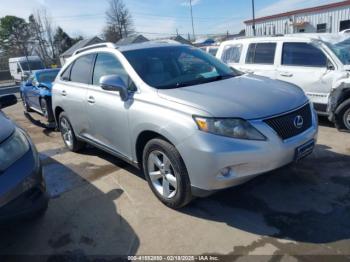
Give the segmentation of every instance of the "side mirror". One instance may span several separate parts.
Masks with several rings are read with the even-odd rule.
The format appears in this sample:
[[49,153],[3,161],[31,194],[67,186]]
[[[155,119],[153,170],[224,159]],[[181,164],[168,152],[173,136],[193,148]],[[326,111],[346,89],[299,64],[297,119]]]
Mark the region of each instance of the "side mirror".
[[123,101],[124,101],[128,100],[128,96],[129,96],[127,87],[123,80],[117,75],[108,75],[106,76],[102,76],[100,79],[100,85],[103,90],[112,91],[118,91],[122,100]]
[[14,95],[3,95],[5,96],[0,96],[0,108],[5,108],[16,104],[17,102],[17,97]]

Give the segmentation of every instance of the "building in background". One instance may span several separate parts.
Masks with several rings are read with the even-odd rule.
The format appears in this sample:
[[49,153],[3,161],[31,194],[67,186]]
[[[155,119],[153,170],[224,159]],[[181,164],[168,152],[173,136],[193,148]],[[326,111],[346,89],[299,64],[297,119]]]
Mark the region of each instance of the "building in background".
[[60,61],[62,66],[63,66],[68,58],[72,56],[75,51],[79,49],[90,45],[102,43],[103,41],[103,40],[96,36],[91,38],[81,40],[75,44],[70,48],[60,55]]
[[[350,0],[309,8],[297,10],[279,14],[257,18],[255,20],[256,36],[264,36],[284,34],[303,33],[336,33],[350,28]],[[253,20],[249,20],[244,22],[246,26],[246,36],[253,36]]]
[[116,44],[120,46],[125,45],[133,44],[137,43],[141,43],[149,41],[149,39],[148,39],[142,35],[134,35],[127,37],[120,40],[116,43]]

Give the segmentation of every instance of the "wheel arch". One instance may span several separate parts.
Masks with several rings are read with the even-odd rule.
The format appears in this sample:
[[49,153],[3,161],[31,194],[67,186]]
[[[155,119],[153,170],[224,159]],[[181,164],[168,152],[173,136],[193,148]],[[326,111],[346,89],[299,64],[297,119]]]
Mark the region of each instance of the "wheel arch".
[[162,139],[175,146],[168,138],[159,132],[158,131],[150,130],[145,130],[140,133],[137,135],[134,151],[135,149],[135,154],[136,160],[140,168],[142,168],[142,157],[143,151],[146,145],[149,141],[153,139],[158,138]]

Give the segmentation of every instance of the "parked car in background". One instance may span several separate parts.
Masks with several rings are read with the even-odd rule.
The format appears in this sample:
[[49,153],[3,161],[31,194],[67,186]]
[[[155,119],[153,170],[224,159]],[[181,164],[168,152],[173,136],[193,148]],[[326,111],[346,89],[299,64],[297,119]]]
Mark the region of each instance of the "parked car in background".
[[201,47],[199,48],[206,52],[214,56],[215,57],[219,48],[219,46],[204,46],[206,47]]
[[350,131],[350,45],[348,36],[343,36],[322,34],[318,36],[306,35],[275,37],[251,38],[228,41],[222,43],[216,56],[227,64],[244,72],[268,77],[274,79],[285,81],[296,85],[302,88],[313,102],[315,108],[319,114],[328,116],[329,120],[333,121],[339,129]]
[[55,117],[65,143],[70,150],[77,151],[86,143],[93,145],[142,168],[152,190],[161,201],[172,208],[179,208],[186,204],[195,196],[204,196],[216,191],[243,183],[258,175],[302,159],[313,151],[317,133],[317,116],[303,91],[294,85],[258,76],[236,74],[232,69],[212,56],[190,46],[174,44],[162,44],[150,42],[120,47],[110,44],[102,44],[79,50],[62,69],[53,86],[53,106]]
[[[42,168],[40,162],[39,157],[34,145],[26,132],[17,126],[0,111],[0,201],[0,224],[14,221],[18,219],[26,218],[41,214],[47,209],[48,203],[48,198],[45,187],[45,182],[42,175]],[[12,95],[0,96],[0,109],[13,105],[17,102],[16,96]]]
[[52,109],[51,94],[52,84],[60,70],[61,69],[47,69],[43,70],[38,70],[30,75],[27,81],[23,81],[20,88],[20,93],[25,111],[27,112],[34,111],[44,116],[47,120],[50,123],[54,122],[54,117]]
[[9,67],[11,75],[16,83],[20,83],[22,81],[26,80],[32,72],[33,71],[43,69],[45,68],[44,65],[41,60],[38,56],[29,56],[27,57],[23,56],[25,57],[20,57],[10,58],[9,61]]

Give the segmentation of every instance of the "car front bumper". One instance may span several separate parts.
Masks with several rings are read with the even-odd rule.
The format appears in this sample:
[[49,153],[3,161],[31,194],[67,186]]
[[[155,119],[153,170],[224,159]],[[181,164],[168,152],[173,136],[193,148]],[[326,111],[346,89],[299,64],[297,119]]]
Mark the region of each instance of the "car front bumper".
[[186,165],[191,183],[193,194],[198,196],[207,195],[214,191],[230,187],[241,184],[259,175],[279,168],[292,163],[295,159],[296,149],[301,146],[313,140],[316,142],[318,132],[317,115],[313,110],[312,126],[304,132],[287,140],[283,140],[276,134],[274,130],[261,120],[250,121],[251,124],[267,137],[267,141],[240,140],[206,133],[199,131],[181,143],[177,147]]
[[0,224],[11,222],[15,220],[24,218],[28,216],[29,217],[47,208],[48,202],[48,196],[46,192],[46,188],[42,173],[42,169],[38,154],[34,146],[28,137],[28,140],[31,145],[30,150],[20,159],[5,171],[4,173],[0,174]]

